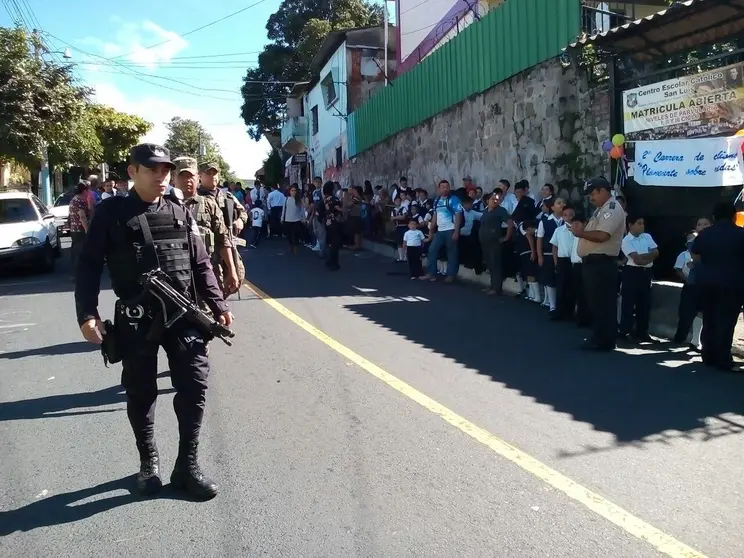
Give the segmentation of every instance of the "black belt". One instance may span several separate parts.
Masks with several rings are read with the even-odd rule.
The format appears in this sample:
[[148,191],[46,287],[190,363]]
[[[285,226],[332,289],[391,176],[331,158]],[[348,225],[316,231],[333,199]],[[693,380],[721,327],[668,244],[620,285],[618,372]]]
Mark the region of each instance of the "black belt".
[[604,254],[590,254],[581,258],[584,263],[600,263],[617,260],[617,256],[612,256]]

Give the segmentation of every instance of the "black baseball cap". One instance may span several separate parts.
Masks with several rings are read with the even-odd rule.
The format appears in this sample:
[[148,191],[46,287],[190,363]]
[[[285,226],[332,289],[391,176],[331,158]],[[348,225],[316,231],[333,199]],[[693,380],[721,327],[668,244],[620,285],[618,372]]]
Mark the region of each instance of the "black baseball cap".
[[144,166],[149,168],[153,168],[162,163],[167,164],[171,169],[175,169],[175,164],[171,161],[169,149],[156,144],[145,143],[134,146],[130,150],[130,163]]
[[608,180],[604,176],[600,176],[591,179],[586,182],[584,186],[584,193],[587,194],[596,189],[605,189],[609,192],[612,192],[612,187]]

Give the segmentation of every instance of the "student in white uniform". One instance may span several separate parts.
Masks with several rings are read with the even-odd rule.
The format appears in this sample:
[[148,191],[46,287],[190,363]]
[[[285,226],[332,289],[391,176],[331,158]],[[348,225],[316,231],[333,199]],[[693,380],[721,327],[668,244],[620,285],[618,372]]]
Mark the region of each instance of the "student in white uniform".
[[690,251],[690,247],[699,233],[712,224],[707,217],[702,217],[697,220],[695,229],[687,237],[686,250],[680,253],[675,263],[675,269],[684,286],[681,293],[678,314],[678,324],[674,339],[675,343],[684,343],[692,329],[692,338],[690,348],[701,351],[701,335],[703,327],[702,314],[700,295],[695,279],[696,274]]
[[250,214],[251,226],[253,233],[252,240],[250,246],[253,248],[257,248],[263,228],[265,213],[262,207],[262,201],[257,200],[254,207],[251,209]]
[[570,224],[574,219],[575,213],[573,208],[567,205],[563,210],[562,216],[563,222],[555,231],[550,241],[552,248],[552,256],[555,267],[556,285],[556,312],[550,318],[554,320],[573,320],[576,304],[576,297],[573,282],[572,263],[571,256],[577,241],[576,237],[571,233]]
[[653,262],[658,258],[659,253],[657,245],[651,236],[645,232],[645,223],[642,217],[633,216],[628,219],[629,232],[624,238],[621,246],[623,254],[628,258],[623,270],[622,277],[622,291],[621,314],[619,333],[629,341],[638,342],[652,341],[649,335],[649,327],[651,303],[651,287]]
[[542,208],[552,211],[538,223],[537,238],[538,264],[540,268],[540,282],[543,286],[546,304],[550,311],[550,317],[554,318],[557,308],[556,275],[555,271],[556,263],[553,257],[553,251],[551,241],[556,230],[563,225],[562,216],[565,202],[561,197],[554,200],[543,200]]
[[416,279],[424,275],[421,257],[425,238],[424,234],[418,229],[417,219],[411,218],[408,224],[408,228],[403,237],[403,243],[406,251],[406,255],[408,263],[410,278]]
[[700,297],[697,291],[692,271],[694,264],[689,250],[697,236],[697,232],[692,232],[687,235],[686,249],[678,255],[674,267],[677,274],[683,283],[678,310],[678,325],[673,341],[677,343],[684,343],[692,329],[692,337],[690,348],[700,352],[701,346],[700,339],[703,325],[701,313]]

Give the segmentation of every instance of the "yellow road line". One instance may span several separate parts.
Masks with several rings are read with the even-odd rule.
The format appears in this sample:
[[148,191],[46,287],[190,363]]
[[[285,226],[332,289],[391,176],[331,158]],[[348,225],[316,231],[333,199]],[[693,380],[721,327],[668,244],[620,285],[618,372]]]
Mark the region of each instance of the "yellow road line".
[[364,370],[458,429],[534,476],[573,499],[632,535],[648,543],[662,553],[673,558],[707,558],[703,554],[641,519],[596,493],[586,488],[491,433],[481,428],[392,375],[332,338],[297,315],[246,280],[245,285],[267,304],[314,337]]

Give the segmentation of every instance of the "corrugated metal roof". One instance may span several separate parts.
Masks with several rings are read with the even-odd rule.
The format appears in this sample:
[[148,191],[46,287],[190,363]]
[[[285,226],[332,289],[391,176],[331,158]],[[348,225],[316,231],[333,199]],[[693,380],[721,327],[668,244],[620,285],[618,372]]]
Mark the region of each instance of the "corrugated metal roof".
[[583,36],[568,48],[579,48],[591,44],[606,52],[627,55],[637,60],[645,62],[669,56],[678,52],[692,49],[700,45],[718,41],[737,34],[744,32],[744,0],[688,0],[674,4],[666,9],[651,15],[591,36]]

